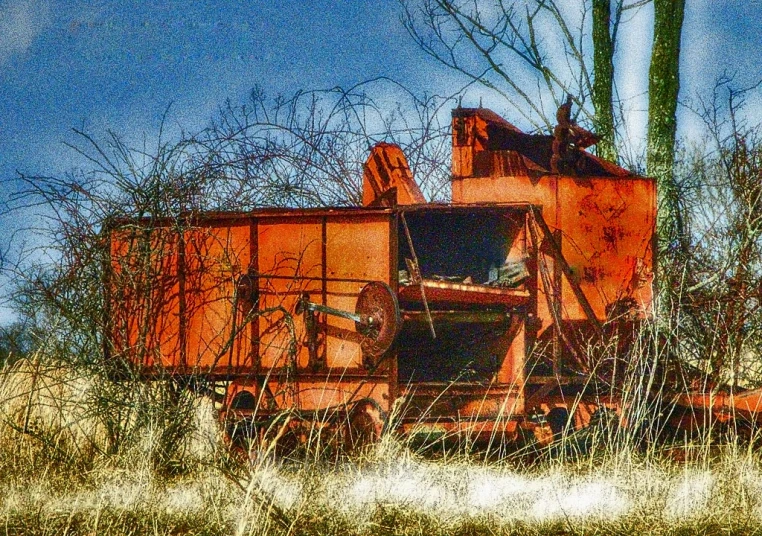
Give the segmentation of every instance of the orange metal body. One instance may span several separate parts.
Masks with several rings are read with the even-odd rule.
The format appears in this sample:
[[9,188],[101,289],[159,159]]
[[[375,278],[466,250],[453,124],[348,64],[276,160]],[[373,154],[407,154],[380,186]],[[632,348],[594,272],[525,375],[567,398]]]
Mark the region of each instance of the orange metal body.
[[[617,406],[617,400],[601,392],[583,397],[584,370],[573,346],[583,340],[613,336],[609,325],[629,326],[652,313],[656,184],[582,151],[560,152],[553,137],[526,135],[487,109],[459,109],[453,112],[452,204],[425,204],[399,148],[385,143],[374,147],[365,170],[363,207],[326,209],[266,209],[240,214],[206,214],[183,222],[165,221],[127,222],[111,231],[112,272],[110,285],[113,355],[148,375],[171,374],[225,387],[224,410],[264,422],[286,410],[320,419],[334,413],[349,417],[358,407],[374,407],[381,416],[395,413],[395,424],[406,433],[460,433],[486,440],[514,438],[532,427],[530,412],[575,411],[575,425],[584,426],[597,405]],[[299,313],[299,301],[353,313],[362,288],[373,281],[388,285],[398,302],[402,324],[395,344],[382,356],[365,356],[355,320],[320,311]],[[744,405],[756,408],[757,398]]]
[[[118,357],[125,358],[145,374],[196,377],[228,384],[227,405],[243,412],[255,410],[265,417],[288,407],[308,412],[333,409],[371,398],[385,414],[400,395],[410,397],[405,420],[453,418],[453,411],[463,420],[490,421],[520,412],[524,357],[523,310],[530,305],[528,288],[499,289],[473,284],[439,282],[440,293],[430,292],[429,300],[440,331],[438,339],[414,345],[400,343],[374,364],[364,359],[354,321],[322,313],[317,316],[317,342],[311,349],[304,316],[296,313],[297,302],[307,293],[311,302],[352,312],[362,287],[373,280],[387,283],[399,296],[404,324],[399,338],[414,341],[426,324],[415,289],[398,278],[408,252],[400,219],[403,213],[426,269],[430,258],[446,265],[449,247],[458,240],[459,225],[465,223],[486,232],[495,221],[504,223],[495,239],[499,248],[524,247],[529,206],[523,205],[463,207],[416,205],[410,207],[260,211],[239,215],[208,215],[189,224],[180,234],[157,222],[112,232],[112,338]],[[463,334],[455,328],[475,325],[472,319],[461,318],[478,313],[469,309],[481,301],[496,312],[489,320],[506,328],[482,346],[496,362],[466,390],[442,394],[467,362],[463,360],[441,374],[431,361],[444,362],[441,352]],[[430,407],[431,393],[438,392],[448,408]],[[425,244],[426,236],[446,237],[440,244]],[[450,222],[449,232],[440,228]]]
[[[617,166],[585,153],[583,171],[573,175],[553,174],[550,169],[549,147],[543,147],[542,136],[527,136],[487,109],[458,109],[453,112],[453,203],[526,202],[541,207],[543,217],[553,232],[571,272],[572,278],[583,291],[598,319],[605,320],[624,300],[631,299],[639,317],[651,315],[656,205],[656,187],[653,179],[632,174]],[[559,309],[565,321],[587,320],[587,316],[566,279],[560,283]],[[543,330],[553,322],[546,300],[540,300],[538,307]],[[517,139],[507,139],[500,133],[514,132]],[[540,293],[550,292],[540,282]],[[555,271],[554,259],[549,259],[550,269]]]

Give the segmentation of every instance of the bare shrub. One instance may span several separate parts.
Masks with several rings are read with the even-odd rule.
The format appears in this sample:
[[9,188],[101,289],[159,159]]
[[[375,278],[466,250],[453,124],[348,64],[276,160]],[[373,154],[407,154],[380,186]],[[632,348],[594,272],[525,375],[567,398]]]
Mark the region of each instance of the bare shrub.
[[43,246],[19,251],[19,263],[4,263],[2,269],[17,283],[13,292],[16,307],[30,329],[45,333],[46,352],[62,359],[98,364],[109,354],[111,339],[105,286],[111,265],[108,230],[115,221],[141,220],[144,228],[159,220],[180,234],[194,214],[201,211],[244,211],[267,206],[297,207],[358,204],[361,198],[362,173],[369,147],[380,140],[400,144],[418,181],[430,199],[446,199],[449,186],[449,122],[440,112],[454,101],[446,97],[419,96],[387,79],[377,79],[346,89],[300,92],[289,98],[268,99],[260,89],[253,90],[249,101],[239,106],[227,103],[204,130],[169,143],[160,135],[155,144],[130,145],[112,131],[102,139],[76,129],[77,141],[68,146],[90,166],[58,176],[21,175],[22,191],[13,194],[8,208],[9,214],[34,215],[39,226],[29,230]]
[[690,248],[672,247],[661,264],[663,296],[680,336],[680,352],[684,358],[710,374],[712,382],[751,387],[762,385],[762,262],[762,142],[759,125],[749,125],[742,112],[746,96],[753,88],[735,90],[731,79],[719,81],[712,99],[701,102],[698,110],[706,125],[706,140],[700,146],[688,151],[678,171],[682,177],[681,208],[691,239]]

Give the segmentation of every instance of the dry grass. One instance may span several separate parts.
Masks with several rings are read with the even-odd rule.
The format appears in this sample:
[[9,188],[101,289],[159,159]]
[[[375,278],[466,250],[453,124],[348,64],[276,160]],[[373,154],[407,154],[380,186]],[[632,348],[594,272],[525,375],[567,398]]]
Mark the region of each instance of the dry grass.
[[[0,389],[0,525],[9,534],[590,534],[762,534],[762,460],[755,452],[733,444],[709,451],[690,462],[675,462],[653,450],[646,454],[608,448],[571,462],[548,459],[526,468],[508,460],[486,461],[464,455],[424,459],[390,436],[362,456],[336,462],[290,461],[264,456],[252,463],[227,452],[209,400],[184,395],[168,403],[162,386],[131,386],[124,392],[97,375],[60,366],[49,368],[36,361],[23,362],[5,371]],[[104,395],[128,392],[130,397],[107,401]],[[122,428],[114,435],[115,420]]]

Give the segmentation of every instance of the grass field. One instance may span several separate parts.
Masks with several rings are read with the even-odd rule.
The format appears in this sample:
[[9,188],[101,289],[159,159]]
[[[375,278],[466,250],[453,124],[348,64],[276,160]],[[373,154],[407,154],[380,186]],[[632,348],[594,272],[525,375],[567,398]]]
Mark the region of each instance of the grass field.
[[185,395],[168,399],[160,386],[120,386],[85,371],[22,362],[4,372],[1,397],[0,480],[0,534],[162,534],[762,534],[762,457],[738,442],[719,447],[702,444],[687,446],[688,460],[678,462],[657,449],[644,453],[609,446],[569,462],[550,457],[525,466],[513,459],[485,461],[475,456],[451,454],[423,457],[390,436],[361,455],[329,461],[307,454],[296,460],[264,454],[250,457],[227,449],[209,401]]

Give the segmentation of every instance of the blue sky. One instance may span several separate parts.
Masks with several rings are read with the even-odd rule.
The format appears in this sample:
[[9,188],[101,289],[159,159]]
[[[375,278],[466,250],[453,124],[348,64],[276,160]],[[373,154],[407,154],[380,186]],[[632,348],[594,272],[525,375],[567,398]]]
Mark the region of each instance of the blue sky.
[[[72,139],[70,127],[83,127],[97,133],[109,128],[128,137],[155,133],[164,110],[171,104],[170,116],[172,124],[191,130],[202,127],[226,98],[242,102],[250,88],[259,83],[270,95],[299,89],[347,85],[381,74],[410,78],[420,60],[397,20],[396,3],[383,6],[359,2],[216,2],[212,3],[166,2],[156,5],[140,2],[59,3],[31,0],[11,0],[0,3],[0,74],[3,133],[0,149],[4,177],[16,167],[26,172],[53,171],[69,162],[59,142]],[[15,34],[3,32],[8,26],[18,28]]]
[[[5,182],[17,169],[29,173],[59,171],[75,158],[60,143],[72,140],[71,127],[83,127],[96,134],[109,128],[125,136],[155,135],[163,112],[171,103],[170,117],[172,125],[190,130],[202,127],[226,98],[242,103],[251,87],[258,83],[271,95],[309,89],[345,86],[376,76],[387,75],[420,91],[449,94],[464,82],[441,68],[417,50],[399,21],[399,8],[395,0],[204,2],[56,2],[52,0],[0,0],[0,125],[0,176]],[[736,73],[739,87],[762,76],[762,36],[758,22],[762,16],[762,0],[730,1],[688,0],[683,45],[683,98],[707,94],[714,79],[725,70]],[[650,10],[647,6],[624,25],[618,53],[624,57],[618,75],[624,92],[639,95],[645,90],[645,72],[650,46]],[[504,112],[505,106],[497,96],[475,88],[472,99],[483,97],[484,105]],[[642,101],[632,104],[632,109],[642,109]]]
[[[421,92],[451,94],[466,82],[434,63],[416,48],[399,21],[400,10],[396,0],[275,1],[147,2],[23,0],[0,0],[0,175],[5,197],[16,187],[15,170],[33,174],[59,174],[82,162],[62,143],[75,141],[71,127],[83,128],[97,137],[110,129],[131,140],[156,137],[162,116],[170,105],[169,132],[201,129],[225,99],[242,103],[255,83],[272,95],[306,89],[348,86],[376,76],[388,76]],[[725,72],[736,75],[737,88],[762,78],[762,0],[729,1],[687,0],[683,41],[681,98],[689,100],[708,95],[717,76]],[[631,14],[622,29],[619,45],[618,84],[628,106],[633,146],[641,143],[645,126],[645,77],[650,50],[652,8],[648,6]],[[475,87],[468,92],[464,104],[482,103],[503,114],[507,108],[496,95]],[[680,120],[682,134],[696,138],[701,129],[697,119],[683,109]],[[762,118],[762,106],[758,98],[751,98],[748,110],[751,117]],[[560,0],[561,5],[575,5],[576,0]],[[0,226],[10,227],[8,219],[0,221]]]

